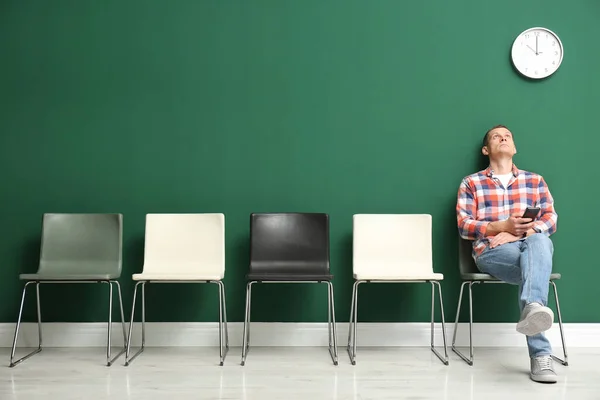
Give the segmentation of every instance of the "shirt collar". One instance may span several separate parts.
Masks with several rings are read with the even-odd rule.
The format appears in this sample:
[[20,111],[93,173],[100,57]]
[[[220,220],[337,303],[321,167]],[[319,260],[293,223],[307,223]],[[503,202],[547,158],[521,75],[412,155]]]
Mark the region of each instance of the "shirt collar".
[[[491,178],[493,178],[494,172],[491,168],[491,166],[488,166],[488,167],[484,172],[485,175]],[[519,172],[519,170],[513,162],[512,169],[512,173],[515,178],[518,176]]]

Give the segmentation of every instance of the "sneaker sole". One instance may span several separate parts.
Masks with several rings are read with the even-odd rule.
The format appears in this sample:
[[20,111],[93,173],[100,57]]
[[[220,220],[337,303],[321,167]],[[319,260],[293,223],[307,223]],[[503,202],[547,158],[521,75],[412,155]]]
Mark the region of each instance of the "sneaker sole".
[[520,333],[529,336],[533,336],[550,329],[553,323],[554,316],[552,311],[544,306],[544,309],[536,310],[532,311],[524,320],[519,322],[516,329]]
[[536,382],[547,383],[557,383],[557,377],[552,375],[538,375],[530,374],[532,380]]

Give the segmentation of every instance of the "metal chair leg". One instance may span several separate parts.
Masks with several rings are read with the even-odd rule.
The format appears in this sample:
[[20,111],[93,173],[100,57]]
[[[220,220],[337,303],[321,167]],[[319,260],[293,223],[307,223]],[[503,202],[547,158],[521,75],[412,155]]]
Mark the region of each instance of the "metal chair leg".
[[452,345],[451,343],[452,350],[457,351],[455,350],[456,336],[457,338],[458,323],[460,318],[460,314],[462,302],[464,287],[468,282],[463,282],[463,283],[460,290],[457,308],[456,316],[454,325],[453,334]]
[[474,283],[479,283],[477,282],[471,282],[469,285],[469,340],[470,350],[471,366],[473,363],[474,358],[473,339],[473,306],[472,287]]
[[349,350],[351,345],[352,339],[352,324],[354,308],[354,299],[356,287],[353,284],[353,288],[351,298],[351,306],[349,320],[348,338],[347,345],[347,350],[349,355],[350,355]]
[[[466,281],[461,285],[459,297],[459,301],[458,305],[456,318],[455,322],[453,339],[452,344],[452,350],[462,359],[469,365],[472,366],[473,364],[473,342],[472,338],[473,324],[472,294],[472,285],[478,282]],[[469,301],[469,341],[470,357],[468,358],[455,346],[457,333],[462,299],[463,295],[463,290],[465,285],[469,285],[468,287]]]
[[[248,310],[248,317],[247,338],[247,343],[246,345],[247,349],[247,353],[249,350],[249,346],[251,338],[251,318],[252,298],[252,284],[250,287],[250,293],[248,301],[249,301]],[[253,284],[258,282],[252,282]]]
[[222,281],[213,281],[218,285],[219,289],[219,342],[220,362],[220,366],[223,366],[226,355],[228,351],[227,339],[224,336],[224,320],[226,320],[225,313],[224,285]]
[[107,344],[107,366],[111,366],[111,349],[112,319],[112,297],[113,299],[112,285],[110,281],[107,281],[109,289],[109,307],[108,322],[108,326],[107,333],[108,331]]
[[[335,314],[334,291],[332,282],[328,281],[327,283],[328,287],[328,308],[330,312],[328,318],[329,322],[328,326],[329,338],[330,342],[329,347],[329,351],[334,365],[338,365],[337,339],[336,323]],[[333,336],[333,348],[331,341]]]
[[[107,281],[101,283],[108,283],[109,289],[109,308],[108,327],[107,350],[107,366],[111,366],[114,362],[117,359],[123,354],[125,353],[126,349],[125,345],[126,341],[126,329],[124,323],[124,317],[120,287],[116,281]],[[123,334],[124,340],[124,345],[120,352],[113,358],[111,358],[112,344],[112,319],[113,297],[113,283],[117,284],[119,299],[120,309],[122,321]]]
[[348,342],[347,351],[351,361],[352,365],[356,365],[356,356],[357,338],[356,339],[357,332],[357,318],[358,296],[358,286],[365,281],[355,281],[353,287],[351,305],[351,309],[349,321],[349,325]]
[[225,347],[228,351],[229,347],[229,340],[227,324],[227,317],[226,296],[226,291],[224,283],[222,287],[223,308],[224,321],[225,337]]
[[[454,352],[469,365],[473,366],[473,353],[471,349],[470,355],[470,359],[465,356],[462,352],[460,352],[456,346],[456,341],[460,314],[463,295],[465,285],[469,285],[469,292],[471,288],[471,282],[467,281],[462,283],[459,298],[457,309],[456,319],[455,320],[453,338],[451,347]],[[470,332],[469,334],[471,338],[471,324],[469,327]],[[470,341],[470,346],[472,350],[472,341]],[[470,319],[472,319],[472,315],[470,312]]]
[[564,335],[562,318],[557,289],[556,285],[554,281],[550,281],[551,286],[552,285],[554,293],[556,304],[557,313],[559,322],[559,326],[561,337],[562,344],[563,348],[564,359],[561,359],[553,355],[551,357],[565,366],[568,366],[568,358],[565,339]]
[[[445,321],[443,305],[443,300],[442,295],[441,286],[440,282],[436,281],[431,281],[432,289],[431,331],[431,349],[436,356],[446,365],[449,365],[446,336],[445,325]],[[440,299],[441,317],[442,333],[444,345],[444,350],[445,358],[440,354],[435,347],[434,338],[434,330],[435,326],[434,322],[435,308],[435,286],[438,286],[439,301]]]
[[219,282],[217,281],[218,282],[214,282],[218,285],[219,305],[219,324],[218,322],[219,345],[220,367],[221,365],[222,367],[224,358],[223,357],[223,334],[222,329],[223,314],[222,303],[222,288]]
[[332,339],[331,322],[331,298],[329,290],[329,286],[327,287],[328,301],[328,344],[330,349],[333,343]]
[[[128,339],[127,341],[125,366],[129,366],[133,360],[143,352],[145,348],[145,285],[146,281],[139,281],[135,286],[132,306],[132,310],[130,322]],[[138,287],[140,284],[142,287],[142,340],[141,347],[136,354],[135,354],[130,358],[132,331],[134,322],[135,304],[137,293]]]
[[[15,331],[11,353],[9,367],[14,367],[20,363],[24,361],[30,357],[42,351],[42,340],[41,317],[40,299],[39,288],[40,283],[38,282],[31,281],[26,283],[23,289],[22,297],[19,312],[18,319]],[[32,352],[21,358],[15,361],[14,359],[20,326],[21,322],[24,303],[28,286],[36,282],[37,311],[38,319],[38,348]]]
[[126,321],[124,316],[124,312],[121,287],[118,281],[114,281],[118,289],[119,303],[121,318],[121,322],[124,342],[123,343],[123,347],[124,351],[126,349],[127,339],[127,334]]
[[250,331],[250,327],[251,301],[251,294],[252,284],[256,282],[252,281],[248,282],[246,290],[246,302],[245,317],[243,334],[242,349],[242,354],[241,365],[244,366],[249,348]]

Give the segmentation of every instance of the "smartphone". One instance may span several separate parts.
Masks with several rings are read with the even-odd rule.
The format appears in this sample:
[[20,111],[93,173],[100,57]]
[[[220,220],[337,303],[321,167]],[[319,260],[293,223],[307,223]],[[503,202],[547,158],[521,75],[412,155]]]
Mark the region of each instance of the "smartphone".
[[527,207],[522,217],[523,218],[529,218],[533,220],[536,218],[540,211],[540,207]]

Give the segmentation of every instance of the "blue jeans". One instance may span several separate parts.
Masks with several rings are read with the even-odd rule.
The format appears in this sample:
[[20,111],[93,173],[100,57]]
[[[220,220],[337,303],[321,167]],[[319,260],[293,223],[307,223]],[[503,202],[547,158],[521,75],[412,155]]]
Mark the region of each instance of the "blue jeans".
[[[549,237],[543,234],[534,234],[526,238],[498,246],[494,248],[487,247],[475,260],[480,271],[491,275],[509,284],[519,285],[519,304],[521,312],[526,304],[536,302],[546,306],[548,298],[549,280],[552,269],[553,244]],[[552,354],[552,349],[550,343],[543,333],[526,337],[530,356],[533,357]]]

